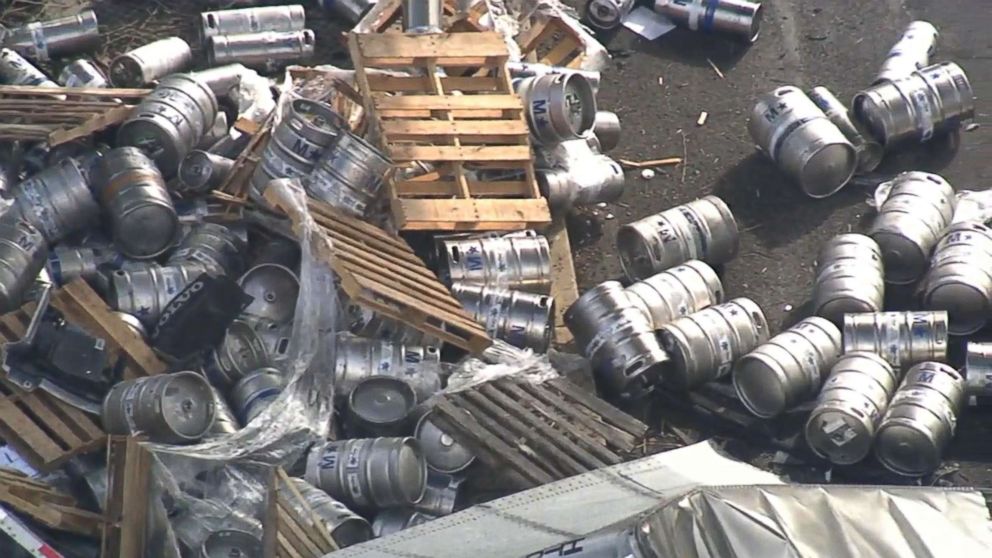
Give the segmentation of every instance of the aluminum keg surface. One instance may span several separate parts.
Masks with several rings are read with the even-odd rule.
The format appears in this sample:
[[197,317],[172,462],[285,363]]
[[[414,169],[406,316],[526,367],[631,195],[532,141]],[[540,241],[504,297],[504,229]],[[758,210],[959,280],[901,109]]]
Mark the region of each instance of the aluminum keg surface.
[[134,257],[154,257],[166,251],[173,243],[180,231],[179,225],[174,208],[164,205],[148,204],[129,211],[122,219],[115,220],[116,227],[114,232],[115,242],[119,244],[124,252]]
[[817,149],[800,170],[799,181],[802,189],[812,197],[817,198],[825,197],[835,193],[848,183],[857,168],[857,153],[850,143],[829,143]]
[[370,376],[360,381],[351,392],[349,396],[349,410],[363,420],[376,424],[390,424],[397,423],[405,419],[416,404],[416,395],[409,383],[402,379],[390,376]]
[[279,323],[285,323],[293,318],[299,293],[299,281],[295,274],[287,268],[277,264],[263,264],[248,270],[240,279],[239,283],[243,290],[254,299],[244,311],[245,314],[261,317]]
[[464,446],[455,441],[452,437],[444,432],[430,420],[430,412],[418,421],[415,431],[415,436],[426,459],[428,467],[442,473],[456,473],[464,470],[475,461],[475,455]]
[[426,486],[427,471],[425,458],[419,447],[418,443],[412,438],[407,438],[397,452],[395,467],[397,486],[404,497],[404,501],[414,503],[420,500],[423,496]]
[[942,310],[947,312],[949,317],[948,332],[954,335],[965,335],[977,332],[986,324],[987,318],[992,312],[992,291],[973,285],[957,282],[947,282],[927,290],[924,303],[924,307],[930,310]]
[[173,375],[159,402],[163,419],[173,431],[185,438],[197,438],[209,429],[213,421],[215,412],[213,404],[213,397],[208,383],[200,376],[194,373],[181,373]]
[[876,437],[876,457],[888,469],[898,474],[909,476],[920,476],[936,470],[941,462],[941,449],[935,446],[932,432],[915,421],[901,419],[883,424]]
[[250,533],[234,530],[213,531],[203,543],[201,550],[201,558],[262,558],[263,554],[261,541]]

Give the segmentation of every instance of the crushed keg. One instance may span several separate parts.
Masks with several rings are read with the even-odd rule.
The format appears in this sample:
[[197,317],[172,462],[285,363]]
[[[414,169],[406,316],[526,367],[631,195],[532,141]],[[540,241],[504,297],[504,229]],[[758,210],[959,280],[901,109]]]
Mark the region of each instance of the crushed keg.
[[89,185],[79,163],[71,158],[66,158],[18,184],[13,190],[14,208],[27,221],[37,228],[49,243],[56,243],[74,233],[88,228],[95,224],[99,217],[99,207],[90,190]]
[[184,189],[197,193],[205,193],[219,187],[231,172],[235,164],[235,160],[201,150],[192,150],[184,157],[178,169],[178,175]]
[[839,129],[855,148],[857,155],[857,162],[856,173],[862,174],[871,172],[877,168],[882,161],[884,154],[882,145],[864,133],[856,126],[846,105],[836,98],[832,92],[825,87],[816,87],[809,91],[808,96],[823,112],[832,123]]
[[592,85],[581,74],[569,73],[567,74],[548,74],[514,80],[514,89],[523,101],[527,120],[532,137],[537,145],[554,145],[566,140],[577,139],[592,129],[595,122],[596,110],[596,100]]
[[934,362],[923,362],[911,368],[893,397],[878,429],[875,441],[875,456],[886,468],[895,473],[907,476],[921,476],[935,471],[940,465],[943,451],[954,436],[958,413],[962,411],[966,398],[964,378],[953,368],[945,364]]
[[925,310],[947,311],[949,319],[948,330],[951,335],[967,335],[978,331],[986,324],[988,317],[992,312],[992,229],[981,224],[970,222],[959,222],[948,227],[931,256],[930,267],[922,283],[921,305]]
[[234,320],[228,327],[226,334],[222,342],[211,352],[205,367],[205,372],[212,383],[222,388],[228,388],[253,371],[267,367],[271,362],[267,349],[261,337],[255,330],[250,323],[242,320]]
[[898,384],[899,374],[891,365],[875,353],[867,352],[851,352],[841,356],[833,367],[818,397],[816,404],[805,425],[805,436],[807,444],[814,453],[837,465],[849,465],[859,462],[869,454],[880,421]]
[[221,35],[231,35],[269,31],[278,31],[282,32],[303,30],[305,26],[305,12],[302,5],[289,5],[287,6],[274,6],[202,12],[200,16],[201,20],[201,39]]
[[900,38],[889,51],[873,84],[875,85],[905,77],[929,65],[930,57],[935,53],[939,34],[936,28],[930,23],[926,21],[913,21],[907,27]]
[[585,9],[585,20],[595,29],[606,31],[617,29],[623,20],[630,12],[634,5],[633,0],[588,0]]
[[875,85],[857,94],[854,99],[852,111],[856,119],[862,123],[876,140],[888,149],[901,143],[915,142],[924,143],[941,133],[958,129],[962,121],[974,118],[974,100],[972,88],[966,74],[956,63],[944,62],[915,71],[907,76]]
[[244,376],[234,385],[229,396],[233,410],[242,424],[248,425],[259,415],[283,392],[286,382],[285,378],[279,370],[271,367],[265,367],[251,372]]
[[732,35],[753,44],[759,37],[763,11],[761,3],[741,0],[653,0],[654,11],[666,17],[676,24],[687,27],[691,30]]
[[738,359],[769,339],[769,327],[763,312],[757,304],[746,298],[737,298],[727,302],[709,307],[661,326],[657,332],[662,347],[671,360],[663,381],[676,389],[689,390],[730,374],[734,364]]
[[154,90],[141,101],[132,114],[118,129],[117,140],[119,146],[134,146],[143,150],[153,159],[164,176],[171,177],[175,175],[183,158],[196,147],[202,138],[213,126],[218,110],[217,99],[211,89],[188,74],[174,74],[162,79]]
[[793,86],[783,86],[759,97],[748,122],[748,132],[763,153],[769,157],[785,174],[795,181],[806,195],[812,198],[824,198],[835,193],[848,183],[858,166],[858,155],[855,148],[845,135],[803,91]]
[[462,304],[474,320],[485,326],[487,333],[490,337],[501,339],[517,347],[533,349],[541,353],[546,352],[550,344],[553,330],[554,299],[547,295],[541,295],[505,289],[456,283],[451,286],[452,293]]
[[966,363],[965,367],[966,387],[969,396],[987,398],[992,396],[992,343],[969,341],[966,346]]
[[0,313],[10,312],[20,307],[28,290],[44,267],[48,252],[48,247],[42,234],[29,223],[10,214],[0,217]]
[[89,88],[108,88],[110,84],[108,79],[100,69],[91,61],[84,59],[79,59],[64,66],[58,77],[58,82],[66,87]]
[[192,53],[189,43],[178,37],[168,37],[139,47],[118,56],[110,64],[110,74],[113,84],[117,87],[140,87],[172,74],[182,71],[192,64]]
[[381,193],[384,178],[393,163],[379,150],[363,139],[343,129],[334,145],[326,150],[316,163],[312,173],[304,182],[305,189],[310,196],[360,218],[365,215]]
[[380,375],[391,376],[406,379],[415,387],[419,400],[424,400],[440,389],[439,378],[434,383],[425,377],[425,372],[434,372],[440,361],[440,350],[434,346],[422,346],[403,344],[389,340],[372,339],[341,333],[335,337],[336,355],[334,378],[335,396],[345,399],[361,380],[370,376]]
[[442,277],[449,283],[477,284],[546,294],[550,291],[551,279],[550,249],[547,238],[531,230],[518,233],[480,238],[442,240],[439,245]]
[[9,85],[44,87],[59,87],[56,83],[49,78],[40,70],[34,66],[15,51],[7,48],[1,48],[0,53],[0,82]]
[[809,317],[772,338],[737,360],[733,369],[733,384],[740,400],[751,413],[761,418],[772,418],[814,397],[819,392],[826,374],[841,355],[842,345],[841,331],[831,321],[818,317]]
[[427,470],[425,460],[417,442],[412,438],[396,438],[351,439],[314,445],[307,458],[305,480],[351,508],[362,510],[412,506],[422,498],[426,487]]
[[714,267],[727,262],[737,255],[739,244],[739,234],[737,224],[731,211],[721,199],[715,196],[704,197],[622,226],[617,231],[617,245],[623,270],[628,278],[633,281],[645,279],[655,274],[691,260],[700,260]]
[[436,519],[436,517],[415,509],[409,508],[390,508],[378,512],[373,519],[372,526],[373,535],[377,538],[384,537],[415,526],[423,524]]
[[[315,517],[322,522],[340,549],[372,539],[373,535],[369,522],[349,509],[343,504],[304,480],[292,477],[290,480],[310,509]],[[297,501],[295,497],[285,499],[298,511],[302,511],[302,506],[297,506]]]
[[218,275],[226,275],[232,277],[238,277],[244,272],[245,262],[246,243],[230,229],[223,225],[212,223],[201,223],[193,228],[180,242],[176,250],[170,255],[167,264],[177,264],[184,261],[198,262],[204,266],[208,272]]
[[124,381],[113,386],[104,399],[102,411],[102,424],[107,434],[120,435],[146,435],[151,442],[176,444],[197,441],[207,433],[214,419],[215,409],[210,386],[204,378],[195,372],[185,371]]
[[625,185],[623,169],[617,161],[599,153],[590,143],[592,135],[584,139],[570,140],[560,143],[550,151],[549,156],[552,161],[552,168],[538,169],[536,177],[539,189],[554,212],[565,212],[576,206],[615,201],[622,195]]
[[692,260],[634,283],[625,289],[628,299],[649,319],[651,326],[655,329],[678,318],[691,314],[706,307],[723,302],[724,292],[722,284],[716,273],[709,265],[697,260]]
[[209,435],[219,436],[231,434],[238,432],[241,428],[241,424],[228,403],[220,392],[215,386],[211,385],[211,392],[213,399],[215,414],[214,420],[209,431]]
[[438,427],[431,419],[433,411],[429,411],[420,417],[414,430],[414,436],[417,440],[424,455],[429,469],[440,473],[453,474],[466,470],[475,460],[475,455],[468,449]]
[[112,272],[108,300],[114,309],[135,316],[148,328],[154,327],[160,315],[172,300],[190,283],[206,271],[205,267],[196,262],[185,262],[181,264],[162,266],[151,264],[143,268],[133,269],[119,269]]
[[428,474],[428,478],[424,497],[414,506],[417,510],[435,517],[441,517],[452,514],[459,505],[459,499],[461,487],[465,480],[464,476],[455,476],[430,470]]
[[269,31],[231,35],[217,35],[209,37],[206,42],[207,60],[211,66],[239,63],[247,67],[265,72],[272,72],[291,63],[299,63],[304,64],[314,56],[316,40],[313,30],[305,29],[304,30],[283,32]]
[[283,266],[275,264],[264,264],[251,267],[238,281],[244,292],[255,299],[242,311],[245,315],[270,321],[279,324],[291,322],[295,313],[300,288],[298,276],[289,269]]
[[2,39],[4,45],[35,61],[44,62],[70,54],[93,49],[100,44],[97,16],[92,9],[81,10],[77,15],[62,17],[50,20],[32,22],[22,26],[10,29]]
[[393,376],[373,375],[361,379],[348,394],[344,425],[346,430],[351,437],[382,437],[407,435],[412,430],[411,413],[417,404],[417,396],[411,384],[403,378]]
[[429,34],[442,32],[443,0],[402,0],[402,26],[404,34]]
[[894,180],[890,193],[882,203],[868,233],[878,244],[882,253],[886,282],[894,284],[911,284],[924,275],[932,249],[938,242],[944,229],[951,223],[956,205],[955,189],[939,175],[914,171],[899,174]]
[[884,270],[880,249],[873,239],[865,235],[849,233],[835,236],[824,244],[819,252],[812,296],[813,313],[829,320],[838,326],[842,324],[845,314],[877,312],[883,310],[884,296]]
[[320,7],[328,11],[333,15],[353,26],[359,22],[376,4],[376,0],[319,0]]
[[202,544],[198,558],[263,558],[263,548],[262,541],[253,534],[243,531],[231,529],[225,529],[210,532]]
[[931,361],[945,361],[947,357],[948,333],[948,312],[938,311],[936,312],[887,312],[845,315],[843,331],[844,352],[866,351],[878,354],[898,369],[905,369],[920,362]]

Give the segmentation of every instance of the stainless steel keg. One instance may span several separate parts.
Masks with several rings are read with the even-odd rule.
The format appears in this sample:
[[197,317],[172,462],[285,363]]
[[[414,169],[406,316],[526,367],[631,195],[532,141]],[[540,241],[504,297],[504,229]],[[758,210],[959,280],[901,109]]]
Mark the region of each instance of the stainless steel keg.
[[922,307],[927,310],[947,311],[949,319],[948,330],[951,335],[966,335],[978,331],[985,325],[992,310],[992,229],[981,224],[969,222],[952,223],[945,231],[931,257],[930,267],[922,283],[921,296]]
[[235,320],[229,325],[223,340],[210,355],[205,370],[208,378],[216,385],[223,389],[227,389],[237,383],[241,378],[255,370],[263,369],[271,364],[270,356],[261,336],[257,333],[251,324],[242,320]]
[[280,324],[291,322],[295,313],[300,287],[298,278],[295,273],[283,266],[275,264],[261,264],[250,269],[238,280],[239,284],[246,294],[253,297],[253,301],[243,311],[244,315],[265,319]]
[[733,384],[740,400],[751,413],[761,418],[772,418],[814,397],[819,392],[826,374],[841,355],[842,347],[841,331],[831,322],[818,316],[805,319],[738,359],[733,368]]
[[334,377],[335,395],[340,398],[346,398],[361,380],[370,376],[383,375],[407,379],[417,390],[418,400],[424,400],[434,393],[426,393],[431,382],[425,382],[423,376],[425,371],[437,367],[440,361],[440,350],[434,346],[423,346],[411,345],[383,339],[372,339],[341,333],[336,336],[336,357]]
[[585,12],[585,20],[595,29],[607,31],[619,28],[623,20],[630,12],[634,5],[633,0],[590,0],[586,3]]
[[371,8],[375,6],[376,0],[319,0],[319,5],[325,10],[353,26],[358,23]]
[[715,196],[706,196],[696,200],[619,227],[617,234],[617,245],[623,270],[628,278],[633,281],[645,279],[655,274],[691,260],[699,260],[713,266],[728,262],[738,254],[739,236],[737,224],[731,211],[721,199]]
[[857,165],[856,172],[860,174],[871,172],[876,169],[883,159],[884,151],[882,145],[858,129],[852,119],[848,109],[827,87],[814,87],[808,94],[809,98],[820,108],[831,122],[839,129],[855,148],[857,155]]
[[402,24],[403,32],[407,34],[431,34],[443,32],[441,27],[443,14],[443,0],[402,0]]
[[569,139],[577,139],[592,129],[595,122],[596,110],[596,99],[591,85],[581,74],[548,74],[514,80],[514,88],[523,101],[532,138],[538,145],[553,145]]
[[418,419],[414,432],[415,436],[425,457],[428,468],[433,471],[448,474],[454,474],[464,471],[475,461],[476,457],[469,449],[459,443],[435,424],[431,419],[433,411],[429,411]]
[[429,470],[426,488],[424,496],[415,506],[417,510],[435,517],[441,517],[452,514],[459,504],[461,487],[465,480],[464,476],[456,476]]
[[347,506],[363,510],[411,506],[422,498],[426,487],[427,468],[425,460],[417,442],[412,438],[373,438],[332,441],[315,445],[310,451],[307,459],[305,479]]
[[62,245],[57,245],[50,250],[46,267],[49,276],[56,285],[61,286],[71,282],[76,279],[82,277],[88,280],[95,278],[101,265],[111,264],[120,255],[97,248],[83,247],[70,247]]
[[681,317],[691,314],[706,307],[723,302],[724,292],[722,284],[716,272],[708,265],[696,259],[654,275],[644,280],[636,282],[625,289],[628,298],[648,319],[654,329]]
[[262,540],[253,534],[244,531],[229,529],[211,531],[202,544],[198,558],[262,558],[263,554]]
[[152,442],[167,443],[186,443],[198,440],[208,431],[214,419],[215,409],[210,386],[204,378],[195,372],[185,371],[124,381],[117,384],[109,391],[103,403],[102,424],[107,433],[118,435],[130,435],[145,434]]
[[66,87],[89,88],[108,88],[110,84],[108,79],[100,69],[91,61],[84,59],[78,59],[65,66],[59,75],[58,82]]
[[192,150],[184,157],[178,169],[178,174],[184,189],[197,193],[203,193],[208,192],[219,187],[234,167],[235,161],[231,159],[200,150]]
[[117,311],[111,312],[123,322],[127,329],[140,339],[147,341],[148,337],[148,334],[146,329],[139,319],[133,315]]
[[816,404],[805,425],[805,437],[808,445],[814,453],[838,465],[851,465],[867,457],[871,449],[877,428],[899,381],[899,373],[887,362],[875,353],[867,352],[851,352],[841,356],[833,367],[818,397]]
[[136,316],[147,328],[153,328],[159,317],[171,300],[181,292],[187,285],[207,270],[200,263],[185,262],[181,264],[166,266],[150,265],[143,269],[128,270],[122,269],[113,271],[108,298],[113,309]]
[[278,32],[271,31],[243,34],[210,36],[206,46],[208,63],[213,66],[235,63],[239,63],[250,68],[266,72],[272,72],[291,63],[305,63],[313,57],[315,50],[315,36],[312,30],[307,29],[298,31]]
[[524,232],[495,237],[441,241],[439,259],[442,265],[441,272],[447,282],[453,283],[478,284],[547,294],[550,289],[551,278],[550,249],[547,238],[529,230]]
[[987,397],[992,396],[992,343],[984,342],[969,341],[966,346],[966,363],[965,367],[966,389],[969,396]]
[[[194,227],[180,242],[177,248],[169,257],[167,264],[177,264],[184,261],[199,262],[210,272],[216,275],[225,275],[231,277],[239,277],[244,271],[247,245],[234,231],[223,225],[212,223],[203,223]],[[293,303],[295,309],[295,299]]]
[[758,146],[784,173],[795,181],[806,195],[812,198],[824,198],[837,192],[851,179],[858,165],[858,155],[856,149],[844,134],[802,90],[792,86],[783,86],[760,96],[752,111],[748,124],[750,136]]
[[890,194],[881,205],[868,233],[878,244],[882,252],[886,282],[896,284],[911,284],[925,273],[931,252],[939,240],[944,229],[951,223],[956,203],[956,199],[953,187],[939,175],[915,171],[901,173],[894,180]]
[[314,197],[348,213],[359,217],[364,216],[380,195],[385,177],[393,163],[379,150],[363,139],[343,129],[339,135],[337,141],[325,151],[315,165],[313,171],[304,183],[307,193]]
[[0,82],[7,85],[43,87],[59,87],[56,83],[49,78],[40,70],[34,66],[15,51],[7,48],[1,48],[0,53]]
[[936,312],[887,312],[845,315],[843,332],[844,344],[844,352],[866,351],[877,353],[898,369],[906,369],[918,363],[928,361],[945,361],[947,357],[948,333],[948,316],[946,311]]
[[565,312],[563,316],[565,324],[574,336],[576,346],[588,355],[586,351],[600,330],[602,323],[609,315],[629,306],[633,307],[628,295],[620,283],[616,281],[607,281],[596,286],[582,294]]
[[166,76],[185,70],[192,62],[192,53],[189,43],[178,37],[170,37],[152,42],[117,56],[110,65],[110,74],[113,84],[118,87],[140,87]]
[[654,0],[654,11],[669,18],[676,24],[687,27],[691,30],[732,35],[753,44],[759,37],[763,11],[761,3],[744,0]]
[[972,88],[966,74],[957,64],[945,62],[920,69],[907,76],[875,85],[857,94],[853,101],[852,111],[856,119],[861,122],[875,139],[888,149],[901,143],[914,142],[925,143],[940,133],[957,129],[962,121],[974,118],[974,100]]
[[958,415],[964,407],[966,398],[964,377],[953,368],[945,364],[934,362],[923,362],[911,368],[894,396],[879,426],[875,442],[875,454],[879,461],[892,472],[907,476],[920,476],[933,472],[939,467],[943,451],[954,435]]
[[345,418],[345,428],[351,437],[370,437],[403,436],[412,432],[411,413],[417,404],[417,395],[412,386],[405,378],[383,375],[373,375],[361,379],[348,394]]
[[537,185],[542,196],[546,198],[552,212],[556,214],[566,213],[575,206],[578,198],[578,190],[572,179],[572,175],[567,170],[551,168],[553,169],[537,169],[535,174]]
[[241,424],[235,416],[233,411],[221,393],[215,386],[211,385],[211,390],[215,411],[215,418],[209,431],[209,435],[220,436],[236,433],[241,429]]
[[49,243],[56,243],[74,233],[85,229],[95,224],[99,216],[99,207],[90,190],[89,186],[79,164],[71,158],[66,158],[16,185],[12,192],[14,199],[14,209],[26,220],[38,229]]
[[929,21],[912,21],[904,31],[900,38],[889,51],[881,67],[873,85],[905,77],[929,65],[931,56],[935,53],[939,36],[937,29]]
[[[328,532],[337,544],[340,549],[369,540],[373,537],[371,526],[368,521],[353,512],[343,504],[304,480],[292,477],[291,481],[312,512],[324,525]],[[291,498],[287,500],[295,507],[296,498]]]
[[[601,72],[592,70],[586,70],[561,66],[555,66],[539,63],[508,61],[506,66],[512,78],[534,77],[549,74],[563,74],[576,73],[582,75],[592,86],[594,91],[598,91],[601,79]],[[609,120],[610,117],[603,116]]]
[[[191,76],[211,89],[217,98],[230,96],[232,91],[240,86],[244,74],[249,71],[243,64],[229,64],[198,71],[190,72]],[[210,151],[216,153],[215,149]]]
[[829,240],[821,247],[817,260],[817,267],[812,296],[813,313],[829,320],[838,326],[843,324],[844,314],[879,312],[883,309],[884,297],[884,273],[882,255],[877,243],[871,237],[850,233],[838,235]]
[[202,12],[200,16],[201,20],[201,40],[218,35],[232,35],[270,31],[280,32],[299,31],[305,29],[305,14],[303,5],[273,6]]
[[384,537],[398,532],[436,519],[435,517],[421,511],[411,508],[390,508],[378,512],[373,519],[372,526],[373,533],[376,538]]
[[669,355],[671,363],[667,370],[663,381],[677,389],[688,390],[730,374],[737,359],[750,352],[769,339],[769,327],[761,308],[750,299],[737,298],[724,303],[709,307],[661,326],[657,332],[662,347]]
[[248,425],[270,405],[283,391],[287,380],[277,368],[265,367],[249,373],[241,378],[233,387],[230,394],[231,404],[239,420],[243,424]]
[[553,330],[554,299],[547,295],[541,295],[506,289],[456,283],[451,287],[452,293],[467,310],[474,320],[484,325],[490,337],[501,339],[517,347],[530,348],[541,353],[546,352],[550,344]]
[[8,214],[0,218],[0,314],[16,310],[24,301],[25,295],[44,266],[48,251],[48,247],[42,234],[28,222]]
[[614,149],[619,143],[622,136],[622,132],[621,123],[618,116],[615,112],[600,110],[596,112],[592,132],[598,140],[601,152],[608,152]]
[[99,45],[100,39],[97,16],[92,10],[81,10],[77,15],[62,17],[50,20],[33,22],[9,30],[2,42],[6,46],[35,61],[44,62],[69,54],[92,49]]

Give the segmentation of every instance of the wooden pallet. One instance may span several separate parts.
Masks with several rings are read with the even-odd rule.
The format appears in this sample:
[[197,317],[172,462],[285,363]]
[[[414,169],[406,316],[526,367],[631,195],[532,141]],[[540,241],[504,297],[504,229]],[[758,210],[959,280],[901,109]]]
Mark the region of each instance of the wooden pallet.
[[275,491],[276,519],[276,537],[277,541],[275,556],[279,558],[319,558],[339,549],[332,536],[327,530],[324,522],[319,519],[283,469],[278,468],[275,481],[277,487]]
[[[397,168],[411,168],[418,162],[430,164],[435,171],[408,179],[395,172],[389,181],[394,222],[402,230],[515,230],[544,226],[551,222],[549,209],[536,184],[528,128],[521,99],[513,91],[505,64],[510,55],[501,35],[494,32],[463,32],[413,36],[394,33],[350,35],[349,46],[356,69],[356,80],[366,99],[366,110],[381,135],[381,146]],[[381,75],[372,69],[393,70],[408,69],[414,76]],[[470,176],[468,170],[493,172],[492,178],[481,179]]]
[[[126,89],[0,86],[0,140],[19,140],[46,141],[51,147],[85,137],[107,128],[121,123],[129,117],[136,105],[124,103],[121,99],[139,99],[150,93],[150,89]],[[52,97],[46,98],[41,95],[64,96],[65,100]]]
[[560,347],[570,344],[574,339],[573,335],[564,322],[564,313],[579,297],[570,241],[564,218],[557,218],[546,234],[549,242],[552,280],[550,293],[555,302],[554,323],[554,343]]
[[585,58],[585,49],[580,31],[571,26],[558,16],[541,17],[541,18],[528,29],[518,35],[515,39],[520,46],[523,59],[530,62],[536,62],[553,66],[561,66],[576,69],[580,68]]
[[145,556],[147,534],[146,529],[149,506],[149,497],[152,461],[152,454],[141,445],[141,441],[137,437],[111,436],[107,442],[108,465],[106,515],[104,526],[101,549],[101,558],[114,558],[130,556]]
[[77,503],[72,496],[62,493],[46,483],[35,481],[16,471],[0,469],[0,501],[29,516],[50,528],[95,537],[101,534],[103,522],[103,516],[79,508]]
[[232,171],[227,175],[217,190],[234,196],[239,199],[247,199],[250,189],[250,180],[260,160],[269,138],[274,119],[275,110],[260,125],[250,121],[240,120],[234,125],[241,131],[252,135],[251,139],[235,160]]
[[480,460],[494,470],[508,471],[512,480],[522,488],[529,488],[625,461],[624,454],[632,452],[644,439],[648,428],[644,424],[576,386],[563,377],[538,384],[502,379],[439,397],[433,407],[432,420],[444,431],[476,454]]

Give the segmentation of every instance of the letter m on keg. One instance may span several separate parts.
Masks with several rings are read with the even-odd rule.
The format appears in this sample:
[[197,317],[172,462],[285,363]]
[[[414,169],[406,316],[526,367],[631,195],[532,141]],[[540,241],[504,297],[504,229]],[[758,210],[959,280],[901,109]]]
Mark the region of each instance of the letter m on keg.
[[916,378],[917,383],[924,384],[931,384],[935,377],[935,372],[920,372]]

